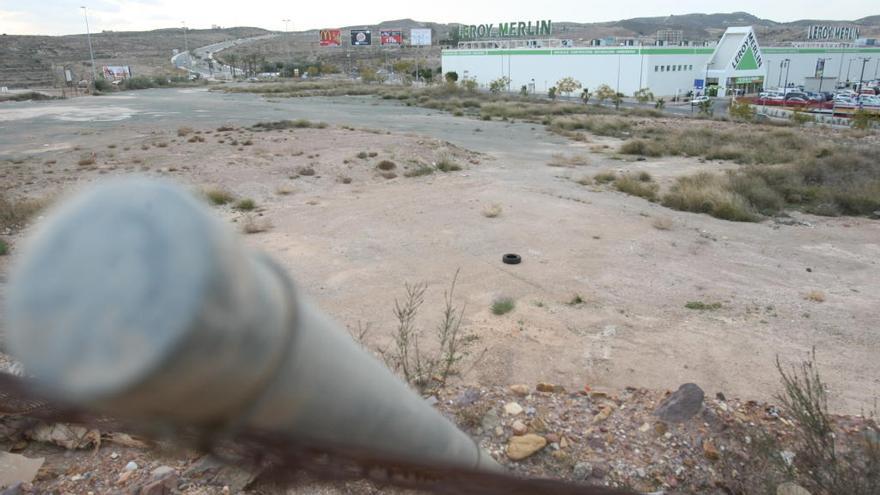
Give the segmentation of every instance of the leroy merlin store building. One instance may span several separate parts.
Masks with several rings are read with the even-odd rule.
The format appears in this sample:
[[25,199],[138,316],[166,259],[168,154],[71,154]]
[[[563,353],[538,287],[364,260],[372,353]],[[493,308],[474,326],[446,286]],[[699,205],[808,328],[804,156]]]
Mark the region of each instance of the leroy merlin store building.
[[873,79],[880,59],[880,47],[857,47],[841,43],[796,47],[760,47],[752,27],[730,27],[714,47],[624,46],[567,47],[558,40],[543,40],[518,43],[526,46],[511,48],[494,48],[495,42],[470,43],[471,47],[442,50],[442,69],[444,73],[454,71],[462,78],[473,79],[483,86],[503,76],[510,77],[512,90],[516,91],[524,85],[532,92],[545,92],[561,78],[571,76],[591,91],[603,83],[626,95],[631,95],[641,88],[649,88],[657,97],[683,95],[693,90],[698,94],[708,91],[720,95],[731,94],[735,89],[747,94],[783,86],[786,80],[796,86],[822,81],[824,90],[832,90],[838,82],[858,81],[863,66],[862,58],[871,57],[864,74],[865,80]]

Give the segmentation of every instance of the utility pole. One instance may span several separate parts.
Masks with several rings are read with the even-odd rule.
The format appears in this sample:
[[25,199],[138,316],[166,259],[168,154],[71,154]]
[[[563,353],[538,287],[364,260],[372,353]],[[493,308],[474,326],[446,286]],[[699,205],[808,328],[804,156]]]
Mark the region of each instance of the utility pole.
[[858,88],[857,92],[860,96],[863,83],[865,66],[866,66],[867,62],[872,58],[870,57],[861,57],[860,59],[862,62],[862,67],[860,75]]
[[92,82],[92,87],[94,91],[96,78],[96,71],[94,58],[94,54],[91,41],[89,24],[88,23],[87,10],[86,6],[80,6],[83,11],[84,18],[87,31],[87,36],[90,55],[91,62]]
[[790,61],[787,57],[784,61],[786,70],[785,81],[785,85],[783,89],[783,107],[785,107],[785,104],[787,100],[787,87],[789,75]]
[[186,29],[185,21],[182,21],[183,30],[185,47],[186,58],[187,68],[191,68],[191,62],[190,55],[188,49],[187,28]]

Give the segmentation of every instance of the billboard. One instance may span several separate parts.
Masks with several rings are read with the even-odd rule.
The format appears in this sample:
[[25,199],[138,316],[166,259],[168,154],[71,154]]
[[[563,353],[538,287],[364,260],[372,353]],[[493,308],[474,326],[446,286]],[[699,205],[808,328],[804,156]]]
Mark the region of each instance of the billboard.
[[820,78],[824,77],[825,59],[820,57],[817,61],[815,72],[815,76],[816,78]]
[[430,46],[432,43],[432,30],[419,28],[420,29],[411,29],[410,45],[414,46]]
[[367,46],[371,45],[371,30],[351,30],[351,46]]
[[320,36],[320,46],[341,46],[341,30],[337,29],[327,29],[323,30],[320,30],[319,34]]
[[384,46],[389,45],[394,46],[398,46],[403,44],[402,30],[380,30],[380,44]]
[[126,79],[132,76],[130,66],[103,66],[102,69],[103,77],[108,80],[119,80]]

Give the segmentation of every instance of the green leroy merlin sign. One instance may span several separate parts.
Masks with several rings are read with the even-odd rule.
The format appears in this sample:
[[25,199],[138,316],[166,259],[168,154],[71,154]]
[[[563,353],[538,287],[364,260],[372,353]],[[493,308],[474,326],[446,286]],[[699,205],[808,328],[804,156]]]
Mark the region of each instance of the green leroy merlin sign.
[[732,62],[733,69],[742,71],[759,69],[762,65],[762,59],[754,33],[749,31],[744,41]]
[[463,25],[459,26],[458,34],[460,39],[469,39],[473,40],[477,39],[500,38],[525,37],[534,36],[548,36],[552,34],[552,24],[550,20],[542,20],[540,21],[514,22],[502,22],[497,25],[493,24]]

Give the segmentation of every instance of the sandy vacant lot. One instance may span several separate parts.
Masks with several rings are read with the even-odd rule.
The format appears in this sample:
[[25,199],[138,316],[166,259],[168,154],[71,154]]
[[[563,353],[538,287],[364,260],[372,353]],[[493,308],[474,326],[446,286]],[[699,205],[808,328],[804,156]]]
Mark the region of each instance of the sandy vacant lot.
[[[429,332],[439,320],[443,291],[460,268],[455,300],[466,305],[465,326],[479,337],[473,358],[466,364],[462,382],[492,385],[546,381],[577,389],[583,386],[671,388],[693,380],[712,395],[720,390],[730,397],[770,399],[777,390],[776,355],[786,362],[798,361],[815,346],[837,412],[858,413],[880,395],[877,294],[880,289],[880,222],[862,218],[825,218],[793,214],[794,222],[733,223],[670,209],[602,187],[580,185],[573,179],[605,170],[648,171],[664,184],[683,172],[733,166],[678,157],[629,162],[613,159],[618,140],[597,137],[588,143],[569,143],[533,125],[478,121],[368,101],[343,104],[396,117],[392,126],[358,117],[346,122],[358,130],[342,128],[353,111],[318,113],[315,102],[267,102],[241,95],[253,109],[240,107],[220,120],[172,112],[155,118],[136,101],[118,100],[128,115],[95,128],[70,127],[71,114],[89,116],[56,106],[0,108],[6,152],[0,156],[0,180],[7,195],[56,198],[104,177],[133,174],[163,177],[200,189],[219,187],[257,203],[256,219],[273,225],[267,232],[246,236],[246,243],[275,255],[322,309],[347,326],[370,325],[369,345],[385,346],[393,327],[392,306],[407,281],[430,284],[419,322]],[[311,118],[323,114],[331,124],[328,128],[253,132],[243,127],[269,115],[290,119],[290,113]],[[405,178],[404,172],[447,159],[463,167],[460,171]],[[491,314],[490,304],[501,295],[515,299],[516,309],[502,317]],[[550,167],[554,154],[586,156],[586,166]],[[26,232],[10,234],[13,255],[0,258],[0,270],[5,276]],[[244,221],[244,215],[225,205],[215,209],[235,227]],[[719,310],[699,311],[685,308],[687,302],[721,303]],[[382,160],[393,161],[396,178],[384,178],[376,166]],[[522,255],[522,265],[502,265],[501,256],[509,251]],[[482,210],[497,203],[502,211],[496,218],[485,217]],[[229,95],[206,95],[219,103],[236,108]],[[199,132],[178,138],[177,129],[184,124]],[[805,297],[813,291],[825,297],[823,303]],[[94,153],[95,164],[77,164]],[[218,133],[221,122],[235,129]],[[584,302],[570,304],[577,294]],[[197,135],[205,142],[188,142]]]

